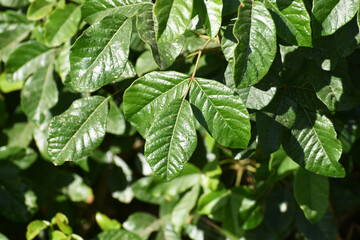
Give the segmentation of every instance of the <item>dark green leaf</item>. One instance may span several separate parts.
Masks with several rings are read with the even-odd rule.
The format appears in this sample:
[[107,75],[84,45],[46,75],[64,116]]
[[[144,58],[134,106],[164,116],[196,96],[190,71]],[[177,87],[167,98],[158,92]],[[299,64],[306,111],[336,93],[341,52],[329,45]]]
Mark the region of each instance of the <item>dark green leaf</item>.
[[83,32],[71,48],[70,61],[71,68],[70,73],[71,80],[69,83],[72,89],[81,92],[92,92],[111,82],[116,80],[124,70],[128,58],[132,24],[132,19],[127,19],[121,15],[113,15],[103,19],[99,22],[91,26]]
[[37,157],[37,153],[31,148],[23,148],[16,146],[2,146],[4,147],[0,147],[0,160],[3,161],[7,161],[14,164],[15,165],[21,169],[26,169],[29,167],[36,161]]
[[30,122],[26,123],[22,122],[20,123],[16,123],[10,128],[3,131],[8,137],[8,145],[11,146],[15,146],[22,147],[24,148],[28,146],[32,140],[32,134],[34,127],[34,125]]
[[312,12],[314,17],[313,24],[313,32],[316,37],[322,36],[326,36],[332,34],[341,27],[351,20],[355,15],[358,10],[359,4],[359,0],[314,0],[313,5]]
[[261,80],[267,73],[275,57],[277,48],[276,41],[276,31],[274,22],[269,12],[261,2],[248,0],[244,0],[240,5],[239,9],[238,18],[235,24],[233,32],[238,42],[234,51],[234,77],[235,83],[241,87],[247,87],[253,85]]
[[157,27],[154,18],[153,12],[153,8],[151,5],[147,5],[142,8],[140,13],[137,16],[136,24],[140,37],[149,45],[154,59],[160,69],[165,69],[170,67],[180,53],[182,49],[186,39],[182,36],[174,40],[166,42],[158,42],[156,38],[156,31]]
[[308,170],[320,175],[335,177],[345,177],[345,170],[338,161],[342,152],[342,148],[340,142],[336,137],[336,133],[332,123],[326,116],[320,114],[303,108],[299,108],[296,114],[296,118],[291,130],[291,136],[283,142],[284,149],[293,160]]
[[108,230],[101,233],[97,235],[96,240],[112,240],[116,239],[127,240],[141,240],[141,238],[137,235],[128,231],[121,229],[119,230]]
[[185,74],[174,72],[152,72],[136,80],[124,93],[124,102],[123,109],[125,117],[139,132],[145,138],[149,129],[154,121],[155,118],[164,107],[168,103],[176,99],[180,99],[185,93],[190,81],[189,77]]
[[307,220],[313,224],[317,222],[324,216],[327,211],[328,207],[329,195],[329,183],[328,178],[323,176],[317,175],[306,170],[302,168],[299,168],[295,176],[294,183],[294,194],[295,198],[301,209],[302,209]]
[[145,155],[146,159],[156,176],[165,181],[169,181],[179,174],[183,168],[183,165],[189,160],[197,145],[197,137],[195,127],[193,114],[189,102],[185,100],[174,100],[165,107],[154,120],[154,122],[149,130],[146,138],[145,151]]
[[328,212],[320,221],[314,224],[309,223],[305,218],[300,210],[299,210],[297,214],[296,223],[296,227],[299,231],[299,232],[303,237],[307,239],[326,240],[336,240],[338,236],[338,233],[334,218],[332,214]]
[[222,15],[223,1],[221,0],[195,0],[194,2],[194,6],[196,10],[199,14],[200,19],[203,23],[206,32],[208,36],[212,39],[216,37],[218,33],[221,26],[222,20]]
[[247,111],[239,96],[235,96],[233,91],[221,83],[211,80],[197,78],[193,80],[189,95],[190,101],[196,108],[194,108],[194,113],[197,119],[218,143],[225,146],[235,148],[246,148],[250,138],[250,125],[249,116]]
[[169,42],[173,41],[177,38],[184,33],[191,19],[193,8],[193,0],[157,0],[155,4],[154,11],[158,24],[157,39],[159,43],[164,42]]
[[265,0],[265,6],[271,10],[275,22],[277,33],[282,38],[289,43],[294,45],[301,46],[312,46],[312,41],[310,21],[310,17],[307,11],[303,0]]
[[103,140],[105,134],[108,109],[108,98],[97,96],[93,96],[74,101],[70,108],[62,114],[53,118],[51,121],[48,132],[48,150],[54,164],[58,165],[62,164],[66,161],[71,161],[76,160],[88,155],[100,145]]

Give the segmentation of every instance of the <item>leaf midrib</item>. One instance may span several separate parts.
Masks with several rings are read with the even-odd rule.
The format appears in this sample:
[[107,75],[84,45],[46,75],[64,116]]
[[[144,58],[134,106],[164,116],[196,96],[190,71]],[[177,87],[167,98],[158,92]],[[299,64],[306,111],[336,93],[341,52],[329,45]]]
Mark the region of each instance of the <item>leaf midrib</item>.
[[68,145],[74,138],[82,129],[86,124],[93,116],[104,103],[108,101],[111,96],[110,96],[106,98],[99,104],[99,106],[94,109],[94,110],[89,116],[82,124],[78,129],[71,137],[67,142],[64,147],[63,147],[61,151],[55,159],[59,159],[64,152],[68,146]]

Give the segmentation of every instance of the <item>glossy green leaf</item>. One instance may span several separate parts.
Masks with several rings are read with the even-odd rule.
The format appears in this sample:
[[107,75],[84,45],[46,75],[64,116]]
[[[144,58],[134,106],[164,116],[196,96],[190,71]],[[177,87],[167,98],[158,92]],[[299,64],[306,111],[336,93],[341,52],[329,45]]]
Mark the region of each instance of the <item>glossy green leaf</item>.
[[169,42],[173,41],[177,38],[184,33],[191,19],[193,8],[193,0],[158,0],[155,4],[154,11],[158,24],[157,39],[159,43],[164,42]]
[[124,134],[126,129],[126,125],[125,118],[122,112],[115,102],[110,100],[110,105],[108,117],[107,122],[106,132],[111,133],[116,135],[120,135]]
[[45,40],[48,47],[54,47],[59,45],[65,42],[71,38],[77,31],[78,27],[81,17],[81,12],[80,7],[73,4],[67,4],[64,9],[58,8],[49,16],[48,20],[44,26]]
[[194,6],[196,10],[199,14],[200,19],[203,23],[206,32],[208,36],[212,39],[216,37],[218,33],[221,26],[222,20],[222,15],[223,1],[221,0],[195,0],[194,2]]
[[183,196],[173,209],[172,216],[171,220],[174,225],[176,231],[179,232],[188,219],[190,214],[190,212],[194,207],[197,201],[200,190],[200,189],[199,185],[196,185],[188,192]]
[[114,229],[120,229],[121,225],[117,220],[113,219],[111,219],[107,216],[106,215],[99,212],[97,212],[95,216],[96,221],[100,228],[104,231]]
[[26,6],[27,4],[28,6],[29,0],[0,0],[0,5],[4,6],[5,7],[17,8]]
[[55,65],[55,70],[59,75],[63,83],[66,81],[66,77],[70,71],[70,64],[69,60],[70,50],[70,41],[66,41],[68,42],[65,42],[58,53]]
[[27,18],[30,20],[38,20],[45,17],[49,14],[50,14],[53,8],[56,3],[56,1],[52,0],[36,0],[32,2],[31,3],[27,11]]
[[66,161],[71,161],[79,159],[89,154],[100,145],[103,140],[105,134],[108,109],[108,99],[98,96],[91,97],[83,98],[73,102],[69,109],[60,115],[53,118],[49,126],[48,135],[48,150],[54,164],[58,165],[62,164]]
[[19,42],[25,38],[33,28],[34,24],[26,19],[26,16],[20,13],[13,11],[8,10],[0,13],[0,49],[6,48],[14,44]]
[[341,155],[342,151],[341,143],[339,141],[336,137],[336,133],[332,123],[326,116],[320,114],[303,108],[299,108],[296,114],[297,114],[296,118],[291,130],[291,136],[287,140],[283,142],[284,149],[293,160],[309,171],[326,176],[337,177],[345,177],[345,170],[338,161]]
[[30,167],[36,160],[38,155],[37,154],[32,148],[24,148],[16,146],[2,146],[4,147],[0,147],[0,161],[7,161],[15,165],[21,169],[26,169]]
[[316,37],[322,36],[326,36],[332,34],[341,27],[351,20],[355,15],[358,10],[359,4],[359,0],[314,0],[313,3],[312,13],[314,18],[313,23],[313,32]]
[[40,220],[34,220],[28,224],[26,234],[26,238],[27,240],[31,240],[38,236],[40,232],[47,228],[50,224],[49,222]]
[[70,87],[75,90],[81,92],[92,92],[113,81],[120,76],[124,69],[128,58],[132,24],[132,20],[119,15],[112,15],[91,26],[83,32],[71,48],[70,61],[71,68],[70,73],[71,80],[69,83]]
[[312,46],[312,41],[310,21],[310,17],[307,11],[303,0],[295,0],[291,1],[287,0],[265,0],[264,2],[266,7],[271,10],[272,16],[275,22],[277,33],[280,37],[290,44],[300,46]]
[[148,51],[145,51],[138,57],[135,65],[135,69],[137,73],[138,77],[139,76],[145,75],[144,74],[158,69],[159,68],[152,56],[152,54],[150,50],[146,50]]
[[184,100],[174,100],[165,107],[155,119],[146,137],[145,154],[146,159],[156,176],[162,180],[169,181],[179,174],[183,168],[183,165],[189,160],[197,145],[197,137],[191,107],[188,101]]
[[93,24],[110,15],[119,14],[128,17],[135,15],[139,9],[142,9],[145,5],[149,5],[151,1],[149,0],[85,0],[82,6],[82,16],[89,24]]
[[153,13],[153,8],[150,4],[142,8],[140,13],[137,16],[136,24],[138,31],[139,35],[142,39],[144,41],[149,45],[154,59],[156,63],[160,69],[165,69],[170,67],[180,53],[182,49],[186,39],[182,36],[172,41],[164,42],[158,42],[156,38],[156,33],[157,25],[156,25]]
[[39,69],[26,81],[24,86],[21,92],[21,107],[23,111],[27,116],[29,120],[39,121],[43,112],[53,107],[57,103],[58,99],[58,92],[56,84],[53,77],[53,70],[54,68],[52,63],[49,63],[48,66]]
[[29,41],[19,45],[11,54],[8,59],[5,65],[6,72],[11,76],[8,80],[17,81],[24,81],[29,75],[33,73],[38,69],[47,65],[50,57],[53,55],[54,51],[53,49],[49,49],[35,41]]
[[217,142],[225,146],[235,148],[246,148],[250,138],[250,122],[248,113],[244,105],[239,96],[235,96],[233,91],[221,83],[211,80],[196,78],[193,82],[191,86],[189,98],[190,98],[190,103],[195,106],[194,113],[197,119]]
[[234,71],[234,79],[236,84],[240,87],[247,87],[260,81],[267,73],[276,55],[276,31],[274,22],[269,12],[261,2],[246,0],[240,5],[239,10],[238,18],[235,23],[233,32],[238,42],[234,50],[234,63],[233,67]]
[[327,211],[328,207],[329,195],[329,183],[328,178],[323,176],[312,173],[302,168],[299,168],[295,176],[294,183],[294,195],[296,200],[300,207],[303,211],[306,218],[313,224],[318,221],[324,216]]
[[154,121],[155,118],[164,107],[167,104],[173,100],[182,98],[190,82],[190,80],[188,76],[184,74],[176,72],[151,72],[136,80],[124,93],[124,102],[123,109],[125,117],[139,132],[145,138],[149,129]]
[[136,234],[142,238],[143,239],[148,239],[148,238],[152,232],[157,231],[160,227],[160,221],[154,216],[148,213],[144,212],[137,212],[132,214],[131,214],[123,224],[124,229],[125,229]]
[[101,233],[96,236],[95,240],[112,240],[116,239],[127,240],[141,240],[141,238],[137,235],[128,231],[121,229],[117,230],[108,230]]

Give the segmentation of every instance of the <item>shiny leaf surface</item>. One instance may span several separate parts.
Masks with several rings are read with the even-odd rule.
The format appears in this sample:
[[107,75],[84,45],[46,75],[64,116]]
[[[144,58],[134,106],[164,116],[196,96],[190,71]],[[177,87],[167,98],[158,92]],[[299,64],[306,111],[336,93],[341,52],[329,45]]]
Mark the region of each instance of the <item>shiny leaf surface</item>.
[[93,25],[84,31],[71,48],[70,61],[70,73],[71,80],[69,83],[72,89],[81,92],[92,92],[113,81],[120,76],[124,69],[128,58],[132,23],[131,19],[127,19],[120,15],[112,15]]
[[223,1],[221,0],[195,0],[194,2],[194,6],[196,10],[199,14],[199,16],[203,23],[205,30],[207,34],[211,39],[215,38],[218,33],[221,26],[222,20],[222,15]]
[[291,158],[309,171],[326,176],[337,177],[345,177],[345,170],[338,161],[342,152],[342,148],[339,141],[336,137],[336,133],[332,123],[327,117],[318,113],[303,108],[299,108],[297,112],[296,118],[291,130],[291,137],[283,143],[284,149]]
[[160,69],[165,69],[170,67],[180,53],[182,49],[186,39],[182,36],[172,41],[166,42],[158,42],[156,38],[156,30],[157,26],[153,14],[153,7],[150,5],[148,5],[143,7],[141,11],[137,16],[136,24],[139,34],[143,41],[144,41],[149,45],[154,59]]
[[108,113],[108,99],[98,96],[94,96],[92,97],[83,98],[73,102],[69,109],[60,115],[53,118],[50,123],[48,133],[48,150],[54,164],[58,165],[62,164],[66,161],[71,161],[79,159],[89,154],[100,145],[104,137],[106,128],[106,117]]
[[174,100],[165,107],[155,119],[146,137],[145,154],[146,159],[156,176],[163,180],[169,181],[179,174],[183,168],[183,165],[189,160],[197,145],[197,138],[192,110],[189,102],[185,100]]
[[236,84],[240,87],[247,87],[253,85],[261,80],[267,73],[275,57],[277,48],[276,41],[276,31],[274,22],[270,14],[263,4],[257,1],[245,0],[239,7],[238,19],[235,23],[233,32],[238,42],[234,51],[234,63],[233,67],[234,71],[234,79]]
[[193,8],[193,0],[157,0],[155,4],[154,11],[158,24],[157,39],[159,43],[164,42],[169,42],[173,41],[177,38],[184,33],[191,19]]
[[136,80],[124,93],[124,104],[123,109],[125,117],[139,132],[145,138],[149,129],[154,121],[155,118],[163,108],[167,104],[173,100],[182,98],[185,93],[190,81],[189,77],[184,74],[176,72],[152,72]]
[[239,96],[235,96],[233,91],[224,85],[215,81],[206,79],[196,78],[193,82],[191,86],[189,98],[190,98],[190,103],[195,106],[194,113],[197,119],[218,143],[225,146],[235,148],[246,148],[250,138],[250,125],[249,116],[245,106],[244,105]]

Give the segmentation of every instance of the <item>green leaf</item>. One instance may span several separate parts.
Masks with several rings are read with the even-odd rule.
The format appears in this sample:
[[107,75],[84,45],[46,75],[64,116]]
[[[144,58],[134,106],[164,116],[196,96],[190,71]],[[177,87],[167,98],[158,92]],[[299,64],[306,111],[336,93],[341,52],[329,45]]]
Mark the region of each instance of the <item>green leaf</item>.
[[0,5],[1,5],[5,7],[17,8],[24,7],[24,6],[28,5],[29,1],[27,0],[0,0]]
[[327,117],[318,113],[300,107],[297,112],[296,118],[291,130],[291,136],[283,142],[284,149],[293,160],[309,171],[326,176],[337,177],[345,177],[345,170],[338,161],[341,155],[342,151],[341,143],[339,141],[336,137],[336,133],[332,123]]
[[67,187],[62,187],[61,191],[66,195],[67,195],[72,202],[79,202],[92,203],[94,199],[94,197],[92,189],[84,182],[83,178],[76,174],[72,174],[73,181],[66,186]]
[[19,175],[19,171],[18,168],[12,167],[1,167],[0,170],[0,211],[3,216],[12,221],[22,221],[22,222],[30,220],[31,216],[37,211],[38,207],[36,203],[37,198],[34,192],[24,183]]
[[124,229],[125,229],[136,234],[142,238],[140,239],[148,239],[148,238],[152,232],[157,231],[160,227],[160,221],[154,216],[148,213],[144,212],[136,212],[132,214],[131,214],[123,224]]
[[156,63],[160,69],[165,69],[171,66],[181,51],[185,42],[185,37],[181,36],[173,41],[163,42],[158,42],[156,39],[156,33],[157,25],[156,25],[153,13],[153,7],[150,5],[145,5],[141,10],[141,11],[137,16],[136,24],[139,35],[143,41],[144,41],[149,45],[154,59]]
[[32,134],[34,127],[34,125],[30,122],[24,123],[26,122],[19,122],[21,123],[16,123],[10,128],[6,129],[5,128],[3,132],[8,136],[8,145],[11,146],[17,146],[22,147],[24,148],[28,146],[32,140]]
[[96,236],[95,240],[112,240],[116,239],[127,240],[141,240],[141,238],[137,235],[128,231],[121,229],[117,230],[108,230],[101,233]]
[[122,112],[119,107],[118,108],[116,104],[114,101],[110,100],[110,107],[107,122],[107,126],[106,131],[109,133],[111,133],[116,135],[120,135],[124,134],[126,129],[126,125],[125,118]]
[[[228,195],[227,191],[224,189],[223,190],[213,191],[206,193],[203,194],[200,198],[197,207],[197,211],[199,214],[203,214],[207,215],[211,218],[215,218],[213,217],[219,215],[218,213],[220,209],[221,211],[224,205],[225,205],[227,201]],[[222,211],[220,215],[222,218]],[[222,219],[217,219],[220,220]]]
[[26,238],[27,240],[31,240],[38,236],[40,232],[47,228],[51,224],[47,221],[39,220],[34,220],[28,224],[26,234]]
[[249,115],[239,96],[235,96],[233,91],[229,88],[222,84],[213,80],[211,80],[196,78],[192,83],[189,96],[191,104],[195,105],[194,112],[197,119],[218,143],[227,147],[238,148],[246,148],[250,139],[250,124]]
[[63,45],[58,53],[55,65],[55,71],[57,72],[61,79],[64,84],[66,80],[66,77],[70,71],[70,64],[69,60],[70,50],[70,41],[68,41]]
[[48,133],[48,150],[54,164],[59,165],[63,164],[66,161],[71,161],[76,160],[88,155],[100,145],[103,140],[105,134],[108,109],[108,99],[100,96],[93,96],[80,99],[73,102],[69,109],[60,115],[53,118],[50,123]]
[[190,80],[188,76],[184,74],[176,72],[151,72],[138,79],[125,91],[123,99],[124,99],[123,108],[125,117],[139,132],[145,138],[155,118],[164,107],[173,100],[182,98],[185,93],[190,82]]
[[188,101],[184,100],[174,100],[165,107],[155,119],[147,135],[145,147],[145,155],[146,159],[156,176],[162,180],[169,181],[179,174],[183,168],[183,165],[189,160],[197,145],[197,137],[191,107]]
[[78,27],[81,17],[81,12],[80,7],[73,4],[67,4],[64,9],[58,8],[49,16],[48,20],[44,26],[44,29],[46,45],[50,47],[54,47],[59,45],[65,42],[71,38],[77,31]]
[[36,160],[38,155],[37,154],[32,148],[24,148],[16,146],[2,146],[4,147],[0,147],[0,161],[7,161],[14,164],[15,165],[21,169],[26,169],[30,167]]
[[20,13],[13,11],[8,10],[0,13],[0,49],[7,48],[19,42],[25,38],[34,27],[34,24],[26,19],[26,16]]
[[127,19],[121,15],[113,15],[103,19],[99,22],[91,26],[83,32],[71,48],[70,61],[71,69],[70,74],[71,80],[69,83],[70,87],[75,90],[81,92],[92,92],[113,81],[120,76],[124,69],[128,59],[130,41],[132,25],[132,19]]
[[53,77],[53,65],[50,61],[47,66],[39,69],[26,81],[24,86],[21,92],[21,107],[23,111],[27,116],[29,120],[40,121],[42,115],[46,110],[50,109],[57,103],[58,99],[58,92],[56,84]]
[[329,194],[329,183],[328,178],[323,176],[317,175],[306,170],[301,168],[299,168],[295,176],[294,183],[294,195],[296,200],[300,207],[303,211],[306,218],[309,222],[313,224],[319,221],[326,213],[328,208]]
[[1,75],[0,73],[0,88],[1,92],[6,93],[7,93],[20,90],[22,89],[24,83],[23,81],[17,82],[9,82],[6,73],[2,73]]
[[113,219],[111,219],[107,216],[106,215],[99,212],[97,212],[95,216],[96,221],[97,223],[103,232],[104,231],[114,229],[120,229],[121,225],[117,220]]
[[50,235],[50,239],[53,240],[67,240],[67,236],[62,232],[58,230],[54,230],[56,231],[50,231],[52,232],[48,235]]
[[234,71],[234,79],[236,84],[240,87],[247,87],[260,81],[266,74],[270,68],[275,57],[277,48],[276,39],[276,31],[274,22],[269,12],[261,2],[248,0],[244,0],[239,8],[238,18],[235,23],[233,32],[238,42],[234,51],[234,63],[233,67]]
[[29,41],[21,44],[12,52],[7,61],[5,65],[5,71],[11,76],[8,80],[17,81],[24,81],[30,75],[35,72],[38,68],[45,67],[48,63],[50,58],[54,52],[54,49],[49,49],[35,41]]
[[70,235],[72,233],[72,229],[69,225],[69,222],[67,217],[63,214],[59,212],[57,213],[56,214],[51,221],[51,224],[56,224],[63,234]]
[[32,1],[27,11],[27,18],[30,20],[38,20],[45,17],[49,14],[50,14],[53,8],[56,3],[56,1],[52,0],[34,0],[36,1]]
[[277,34],[287,42],[290,44],[300,46],[312,46],[312,41],[310,21],[310,17],[307,11],[303,0],[295,0],[291,1],[287,0],[265,0],[265,5],[271,12],[276,26]]
[[157,0],[155,4],[154,11],[158,24],[157,39],[159,43],[164,42],[169,42],[173,41],[177,38],[184,33],[191,19],[193,8],[193,0]]
[[212,39],[216,37],[218,33],[221,26],[222,20],[222,15],[223,1],[221,0],[195,0],[194,2],[194,6],[199,15],[200,20],[202,21],[206,32],[208,36]]
[[145,51],[138,57],[135,65],[135,69],[137,73],[138,77],[139,76],[145,75],[144,74],[158,69],[158,66],[154,60],[152,56],[152,54],[150,50],[146,50],[148,51]]
[[82,15],[85,21],[89,23],[89,24],[93,24],[110,15],[119,14],[128,17],[135,15],[139,9],[141,9],[146,5],[150,4],[151,0],[86,0],[82,6]]
[[180,232],[183,226],[187,221],[190,215],[190,212],[194,207],[197,201],[200,190],[200,189],[199,185],[195,185],[190,191],[186,193],[176,205],[173,210],[171,220],[174,225],[175,231]]
[[359,0],[314,0],[313,3],[312,13],[314,18],[313,23],[313,30],[315,37],[331,35],[337,30],[351,20],[355,15],[358,10],[359,4]]

